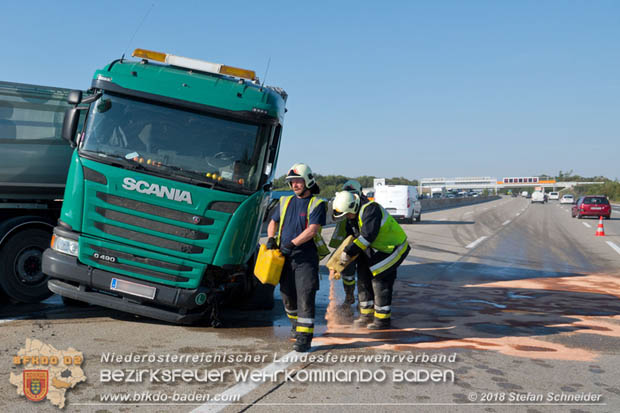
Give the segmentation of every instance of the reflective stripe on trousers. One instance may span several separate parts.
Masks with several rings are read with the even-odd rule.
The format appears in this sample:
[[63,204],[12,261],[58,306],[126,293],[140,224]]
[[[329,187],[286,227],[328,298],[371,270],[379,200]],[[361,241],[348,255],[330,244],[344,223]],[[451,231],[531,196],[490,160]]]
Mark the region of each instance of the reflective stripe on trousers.
[[296,330],[297,332],[306,333],[312,334],[314,330],[314,319],[310,318],[298,317],[297,320]]
[[374,308],[374,316],[377,318],[382,319],[386,319],[391,317],[391,307],[390,305],[382,306],[375,305]]

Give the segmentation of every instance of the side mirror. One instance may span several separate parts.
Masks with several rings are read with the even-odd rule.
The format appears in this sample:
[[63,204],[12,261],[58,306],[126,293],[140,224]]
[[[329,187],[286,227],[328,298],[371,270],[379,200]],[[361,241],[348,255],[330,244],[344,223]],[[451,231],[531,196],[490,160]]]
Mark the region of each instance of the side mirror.
[[69,142],[72,148],[76,147],[75,134],[76,136],[78,121],[80,116],[79,109],[75,108],[68,108],[65,113],[62,131],[62,138]]
[[78,90],[72,90],[69,94],[67,99],[68,103],[75,105],[78,105],[82,100],[82,92]]

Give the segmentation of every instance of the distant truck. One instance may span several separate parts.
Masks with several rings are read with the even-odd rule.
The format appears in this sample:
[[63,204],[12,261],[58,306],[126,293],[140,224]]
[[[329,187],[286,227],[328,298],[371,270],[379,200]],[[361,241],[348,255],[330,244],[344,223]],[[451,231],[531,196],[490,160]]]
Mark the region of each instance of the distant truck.
[[[50,276],[49,289],[63,297],[170,322],[187,324],[201,320],[217,326],[221,305],[227,303],[244,307],[269,308],[273,306],[273,288],[267,289],[255,279],[253,271],[263,219],[270,201],[270,192],[278,156],[287,96],[282,89],[261,85],[253,71],[144,49],[135,49],[132,59],[115,60],[94,73],[88,97],[77,91],[69,93],[68,102],[74,106],[66,111],[62,136],[75,148],[70,162],[63,205],[51,244],[43,256],[43,271]],[[76,140],[80,112],[86,112],[83,131]]]
[[390,215],[397,219],[410,223],[421,220],[421,204],[419,200],[418,192],[416,186],[402,185],[383,185],[376,188],[375,195],[375,201],[382,205]]
[[0,82],[0,287],[12,300],[31,303],[40,301],[52,295],[47,286],[48,277],[42,272],[42,253],[49,247],[53,228],[57,223],[60,213],[67,174],[73,149],[61,137],[64,113],[70,106],[67,101],[70,90],[59,88],[7,82]]
[[444,187],[432,187],[431,190],[431,198],[436,199],[444,198],[446,194],[446,188]]

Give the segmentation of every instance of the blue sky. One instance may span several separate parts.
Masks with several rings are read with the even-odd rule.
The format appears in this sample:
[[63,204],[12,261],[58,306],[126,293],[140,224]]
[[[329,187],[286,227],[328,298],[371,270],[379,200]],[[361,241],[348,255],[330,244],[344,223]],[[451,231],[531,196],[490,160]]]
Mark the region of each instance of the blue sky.
[[[483,176],[526,176],[572,170],[579,175],[620,177],[620,1],[318,1],[308,2],[278,1],[250,2],[178,1],[130,1],[93,2],[3,1],[0,16],[0,42],[2,49],[0,80],[87,89],[94,70],[138,47],[252,69],[263,79],[269,57],[271,61],[266,84],[283,87],[290,95],[277,174],[282,175],[292,163],[307,162],[316,173],[327,174],[421,177]],[[149,14],[131,42],[132,37],[149,9]]]

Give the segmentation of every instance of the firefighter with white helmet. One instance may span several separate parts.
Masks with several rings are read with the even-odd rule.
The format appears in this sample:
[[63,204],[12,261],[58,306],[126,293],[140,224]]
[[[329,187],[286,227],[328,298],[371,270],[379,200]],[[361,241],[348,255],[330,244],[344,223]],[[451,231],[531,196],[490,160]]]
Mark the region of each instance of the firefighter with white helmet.
[[[339,307],[342,315],[350,320],[353,316],[351,307],[355,302],[356,271],[357,263],[354,261],[339,274],[342,281],[345,294],[344,302]],[[329,247],[338,248],[347,236],[351,235],[355,237],[359,236],[359,231],[357,223],[355,219],[351,220],[343,219],[336,222],[335,228],[329,243]],[[347,180],[343,185],[342,190],[350,192],[359,196],[362,204],[368,203],[368,199],[363,194],[361,184],[356,180]],[[332,277],[336,274],[330,274]]]
[[309,351],[314,332],[315,298],[319,285],[319,260],[330,252],[321,236],[321,228],[326,224],[326,201],[315,196],[320,190],[309,166],[305,164],[299,163],[292,166],[287,174],[286,179],[295,195],[281,197],[279,204],[273,212],[268,228],[268,237],[267,248],[273,249],[278,248],[286,258],[280,281],[280,290],[285,310],[292,324],[292,335],[296,340],[294,347],[295,351],[304,352]]
[[353,243],[344,250],[340,259],[342,263],[349,262],[351,257],[358,255],[358,293],[360,316],[354,323],[356,327],[366,327],[374,330],[391,328],[391,308],[393,287],[398,267],[409,253],[410,249],[405,232],[391,215],[379,204],[373,201],[362,204],[360,197],[356,194],[347,191],[337,192],[333,204],[333,219],[353,219],[357,220],[359,232]]

